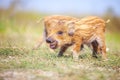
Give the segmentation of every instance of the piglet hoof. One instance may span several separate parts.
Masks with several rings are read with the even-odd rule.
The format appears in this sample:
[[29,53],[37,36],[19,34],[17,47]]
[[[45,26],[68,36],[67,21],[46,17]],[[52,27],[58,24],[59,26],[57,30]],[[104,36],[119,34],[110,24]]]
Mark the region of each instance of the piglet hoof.
[[92,55],[93,58],[99,58],[95,55]]
[[64,55],[62,54],[58,54],[57,57],[62,57]]
[[74,62],[78,62],[79,61],[79,57],[75,55],[73,55],[73,58]]

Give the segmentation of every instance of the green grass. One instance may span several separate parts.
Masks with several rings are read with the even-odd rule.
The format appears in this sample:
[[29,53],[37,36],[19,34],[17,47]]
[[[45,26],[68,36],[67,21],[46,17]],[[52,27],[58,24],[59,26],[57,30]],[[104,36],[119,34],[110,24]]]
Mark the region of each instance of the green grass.
[[[110,80],[115,79],[115,80],[119,79],[120,57],[119,58],[120,54],[119,47],[120,49],[119,42],[115,41],[118,37],[108,34],[106,35],[107,43],[107,47],[110,49],[108,53],[107,54],[109,59],[108,61],[104,61],[100,59],[93,59],[95,58],[91,57],[91,53],[88,48],[85,48],[84,52],[81,52],[80,58],[79,62],[74,62],[71,55],[69,53],[70,51],[65,52],[69,54],[69,55],[58,58],[57,55],[57,51],[54,53],[50,52],[48,48],[44,45],[40,48],[37,50],[32,50],[32,46],[36,42],[31,40],[30,43],[32,44],[26,44],[26,38],[22,37],[24,42],[22,44],[20,39],[17,38],[17,41],[15,37],[14,37],[15,42],[13,41],[12,40],[11,37],[6,37],[4,38],[9,38],[11,39],[5,39],[7,41],[3,41],[2,45],[4,46],[3,48],[0,48],[0,69],[1,73],[6,72],[6,73],[11,70],[14,71],[19,72],[19,71],[24,73],[25,72],[23,71],[31,73],[28,75],[35,75],[35,79],[40,79],[38,78],[47,80],[49,79],[53,80],[55,75],[58,79],[58,80],[62,79],[64,80],[68,79],[73,80],[73,79],[78,80],[97,80],[95,79],[102,80],[106,80],[106,79]],[[35,74],[38,70],[42,70],[43,73],[47,72],[44,75],[42,74]],[[7,40],[10,40],[11,40],[8,44]],[[53,76],[48,76],[49,74]],[[108,40],[111,39],[110,41]],[[111,44],[108,43],[110,42]],[[18,34],[17,36],[19,36]],[[112,45],[113,44],[115,45]]]
[[[16,18],[12,21],[9,19],[4,17],[4,18],[0,20],[0,80],[8,79],[15,80],[25,78],[26,80],[30,79],[35,80],[43,79],[41,80],[119,80],[120,78],[120,49],[119,51],[120,45],[120,35],[117,33],[106,33],[106,44],[109,49],[107,53],[108,58],[109,60],[108,61],[104,61],[99,58],[100,59],[96,59],[92,57],[91,56],[91,51],[87,48],[83,49],[85,50],[81,52],[80,58],[78,62],[74,62],[71,55],[69,49],[63,57],[58,58],[57,55],[57,49],[55,53],[49,51],[48,46],[44,45],[37,50],[32,50],[33,47],[41,35],[43,28],[42,30],[41,24],[37,24],[34,21],[36,19],[35,16],[27,16],[29,17],[33,17],[29,19],[24,18],[24,22],[20,17],[14,17]],[[33,18],[33,21],[28,21]]]

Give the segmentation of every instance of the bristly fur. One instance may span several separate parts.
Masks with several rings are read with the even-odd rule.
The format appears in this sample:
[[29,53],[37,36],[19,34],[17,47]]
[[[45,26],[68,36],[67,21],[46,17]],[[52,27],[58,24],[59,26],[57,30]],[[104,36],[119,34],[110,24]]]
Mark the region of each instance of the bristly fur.
[[[60,52],[59,50],[58,56],[62,56],[63,54],[69,46],[72,46],[73,57],[76,61],[78,58],[80,49],[83,48],[84,43],[85,44],[92,47],[93,52],[93,56],[96,57],[96,53],[102,53],[102,56],[105,60],[106,58],[106,53],[105,36],[104,37],[105,29],[105,23],[107,23],[110,21],[106,21],[106,22],[102,19],[96,16],[91,16],[80,19],[72,17],[66,16],[56,15],[52,15],[54,16],[49,16],[44,18],[45,36],[46,40],[49,40],[48,43],[49,41],[48,45],[49,43],[52,49],[54,46],[54,49],[58,47],[60,47]],[[59,31],[62,31],[63,34],[58,34]],[[57,45],[57,46],[54,45],[58,44]],[[70,33],[71,35],[68,34]]]

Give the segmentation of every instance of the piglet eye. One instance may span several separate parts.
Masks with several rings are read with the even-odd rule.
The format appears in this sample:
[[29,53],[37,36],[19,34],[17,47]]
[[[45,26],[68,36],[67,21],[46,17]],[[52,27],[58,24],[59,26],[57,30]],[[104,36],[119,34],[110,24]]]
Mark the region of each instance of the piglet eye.
[[57,34],[61,34],[59,35],[63,34],[63,31],[58,31]]

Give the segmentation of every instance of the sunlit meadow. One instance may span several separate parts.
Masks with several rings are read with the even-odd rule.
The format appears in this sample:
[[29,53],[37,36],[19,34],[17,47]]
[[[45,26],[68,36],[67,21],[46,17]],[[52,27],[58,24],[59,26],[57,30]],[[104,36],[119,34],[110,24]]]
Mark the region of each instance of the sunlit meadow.
[[[55,55],[57,55],[57,49],[55,53],[49,51],[48,47],[44,44],[38,49],[36,50],[32,50],[32,49],[37,42],[41,37],[43,30],[43,24],[40,20],[46,15],[44,14],[29,13],[23,12],[19,12],[15,14],[9,14],[9,11],[1,10],[0,13],[0,80],[51,80],[120,80],[120,31],[119,33],[120,27],[120,17],[116,17],[116,16],[112,17],[107,15],[102,16],[106,21],[109,17],[110,21],[106,26],[106,43],[108,50],[107,54],[108,58],[108,61],[104,61],[99,58],[97,59],[91,57],[91,52],[89,48],[85,47],[85,48],[81,53],[80,58],[78,62],[74,62],[72,58],[72,56],[69,50],[66,53],[63,57],[59,58]],[[79,18],[82,16],[76,16]]]

